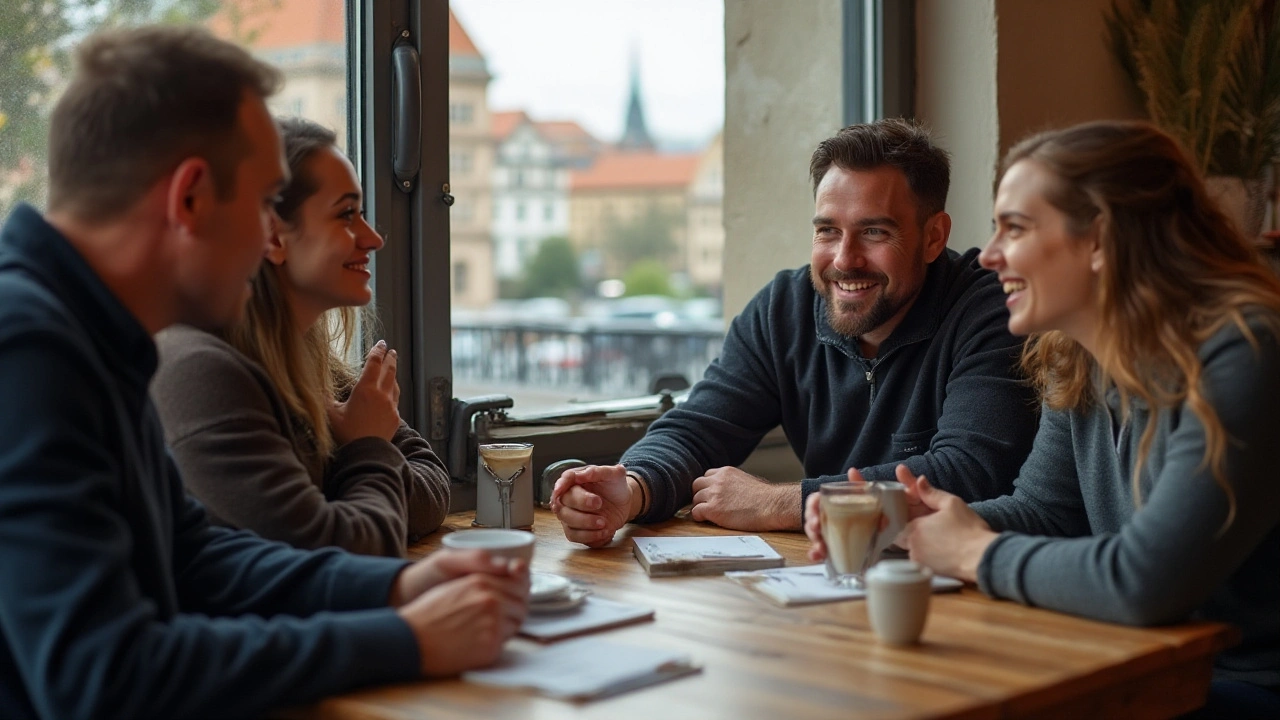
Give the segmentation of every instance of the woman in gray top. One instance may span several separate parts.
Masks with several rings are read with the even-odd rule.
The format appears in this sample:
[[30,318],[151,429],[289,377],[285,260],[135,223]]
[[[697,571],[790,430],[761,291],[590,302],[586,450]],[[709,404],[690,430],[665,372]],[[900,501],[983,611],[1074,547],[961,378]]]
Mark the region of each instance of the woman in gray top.
[[[1280,284],[1209,198],[1197,173],[1172,139],[1145,123],[1099,122],[1037,135],[1010,150],[995,202],[995,234],[981,256],[981,264],[998,272],[1006,292],[1011,332],[1032,336],[1022,360],[1044,403],[1036,441],[1010,496],[969,505],[905,472],[915,519],[899,539],[918,563],[972,582],[993,597],[1136,626],[1199,618],[1233,623],[1241,628],[1242,643],[1217,657],[1209,707],[1233,717],[1280,717],[1280,491],[1272,448],[1280,429]],[[808,508],[814,558],[823,556],[816,509]]]
[[334,133],[306,120],[288,119],[280,123],[291,179],[276,202],[277,223],[261,267],[252,282],[253,296],[240,323],[219,336],[188,327],[175,327],[158,335],[161,363],[151,389],[170,445],[189,491],[204,503],[214,520],[305,548],[335,545],[358,553],[397,556],[405,553],[406,545],[440,526],[449,504],[449,475],[426,441],[399,419],[395,352],[380,341],[369,351],[362,370],[350,369],[344,359],[353,335],[355,308],[371,302],[369,259],[384,241],[366,222],[361,211],[361,188],[353,166],[336,148]]

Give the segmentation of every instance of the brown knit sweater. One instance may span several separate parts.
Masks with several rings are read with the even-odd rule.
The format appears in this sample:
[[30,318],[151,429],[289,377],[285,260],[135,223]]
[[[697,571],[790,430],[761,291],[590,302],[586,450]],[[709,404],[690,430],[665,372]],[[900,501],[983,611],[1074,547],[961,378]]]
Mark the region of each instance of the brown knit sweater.
[[446,468],[423,438],[402,422],[391,442],[375,437],[360,438],[337,448],[327,464],[314,457],[309,439],[295,429],[294,418],[262,367],[219,338],[191,327],[176,326],[157,335],[161,363],[150,389],[187,490],[204,504],[214,522],[241,528],[303,548],[338,546],[357,553],[402,556],[408,543],[436,529],[448,511],[450,481]]

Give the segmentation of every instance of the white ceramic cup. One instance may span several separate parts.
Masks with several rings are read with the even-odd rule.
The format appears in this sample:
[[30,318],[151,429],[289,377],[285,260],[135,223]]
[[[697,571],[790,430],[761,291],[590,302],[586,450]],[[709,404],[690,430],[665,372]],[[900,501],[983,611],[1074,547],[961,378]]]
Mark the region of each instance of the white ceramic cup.
[[487,551],[491,556],[521,559],[531,563],[534,551],[534,534],[526,531],[503,529],[479,529],[455,531],[442,536],[442,545],[447,548],[461,550],[481,549]]
[[884,560],[873,567],[865,574],[869,620],[874,633],[884,642],[891,645],[905,645],[918,642],[927,620],[932,589],[931,585],[932,573],[929,569],[909,560]]

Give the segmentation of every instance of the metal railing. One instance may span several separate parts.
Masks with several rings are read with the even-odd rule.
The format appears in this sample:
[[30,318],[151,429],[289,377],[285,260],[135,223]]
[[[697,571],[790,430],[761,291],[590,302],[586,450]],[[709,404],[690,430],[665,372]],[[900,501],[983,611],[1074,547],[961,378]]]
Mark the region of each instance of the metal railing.
[[620,396],[648,393],[655,378],[676,373],[695,383],[719,352],[724,338],[718,321],[693,323],[678,327],[657,327],[651,322],[626,319],[590,320],[576,318],[559,321],[503,322],[472,321],[452,324],[452,350],[454,381],[513,384],[570,390],[583,390]]

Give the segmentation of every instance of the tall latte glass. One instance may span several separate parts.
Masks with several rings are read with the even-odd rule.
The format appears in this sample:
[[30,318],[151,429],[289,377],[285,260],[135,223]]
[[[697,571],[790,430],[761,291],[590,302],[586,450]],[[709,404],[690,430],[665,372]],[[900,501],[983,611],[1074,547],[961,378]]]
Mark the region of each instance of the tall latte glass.
[[849,587],[862,588],[862,577],[873,558],[882,518],[881,496],[871,484],[843,482],[824,483],[820,488],[821,531],[827,548],[826,577],[833,583]]

